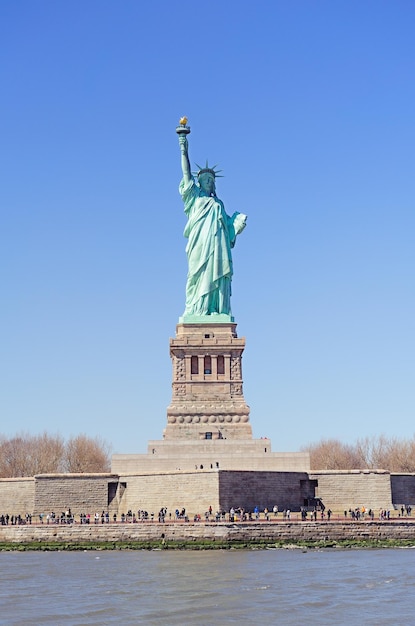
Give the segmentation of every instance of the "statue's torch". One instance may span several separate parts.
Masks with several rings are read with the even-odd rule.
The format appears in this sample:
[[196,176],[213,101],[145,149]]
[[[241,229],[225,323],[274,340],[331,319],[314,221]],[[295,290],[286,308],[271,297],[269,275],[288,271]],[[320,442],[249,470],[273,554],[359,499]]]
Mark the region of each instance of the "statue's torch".
[[188,126],[187,125],[188,118],[184,116],[179,120],[179,125],[180,126],[176,127],[176,132],[179,136],[179,137],[183,135],[188,135],[191,131],[190,127]]

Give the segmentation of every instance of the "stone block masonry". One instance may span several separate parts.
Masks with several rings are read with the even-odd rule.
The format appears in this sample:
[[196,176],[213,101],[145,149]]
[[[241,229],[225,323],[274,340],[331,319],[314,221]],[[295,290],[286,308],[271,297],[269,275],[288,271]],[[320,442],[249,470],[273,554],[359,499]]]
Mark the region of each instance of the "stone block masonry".
[[118,513],[120,486],[118,477],[111,474],[52,474],[35,476],[35,488],[33,512],[36,515],[54,512],[59,515],[70,508],[75,514],[108,511],[112,513]]
[[156,516],[161,507],[168,506],[168,513],[185,507],[190,516],[198,513],[202,515],[211,506],[214,511],[242,507],[248,512],[257,506],[262,510],[277,504],[280,510],[286,509],[297,510],[304,504],[306,499],[316,496],[321,498],[326,507],[335,512],[341,512],[358,507],[372,508],[377,516],[380,509],[400,509],[401,505],[410,505],[415,511],[415,474],[399,475],[381,471],[325,471],[317,472],[249,470],[226,469],[226,470],[199,469],[193,471],[135,472],[120,474],[64,474],[42,475],[31,478],[0,479],[0,514],[18,515],[48,513],[54,511],[57,515],[69,508],[76,514],[107,511],[118,516],[129,511],[146,510]]
[[390,477],[393,503],[395,507],[399,508],[402,506],[415,504],[415,474],[391,474]]
[[206,541],[232,544],[232,542],[282,542],[289,544],[299,541],[320,542],[318,541],[335,542],[347,540],[352,542],[381,540],[415,542],[415,522],[403,521],[346,523],[332,521],[328,522],[212,523],[190,523],[182,522],[165,524],[146,522],[132,524],[124,523],[97,525],[54,525],[0,526],[0,543],[13,543],[20,544],[37,542],[75,544],[106,542],[115,543],[122,542],[159,542],[160,547],[164,545],[171,546],[178,542],[190,543],[200,541]]
[[391,486],[391,478],[389,473],[381,470],[373,471],[367,470],[333,471],[318,471],[310,473],[310,478],[317,481],[316,495],[322,499],[326,507],[335,511],[339,511],[365,507],[368,511],[370,507],[377,512],[380,508],[389,510],[393,508],[393,500]]
[[231,507],[238,508],[240,507],[247,511],[253,511],[257,505],[261,512],[266,508],[271,511],[276,504],[281,512],[285,509],[298,510],[300,506],[304,504],[304,500],[314,496],[314,491],[306,473],[293,472],[239,471],[225,471],[220,473],[219,492],[219,499],[223,510],[229,511]]
[[[1,513],[18,514],[32,513],[36,516],[53,512],[59,515],[69,509],[77,516],[81,513],[100,513],[104,510],[117,515],[118,519],[129,511],[145,510],[156,518],[161,508],[165,506],[174,518],[174,510],[185,508],[191,519],[196,514],[203,515],[211,506],[214,513],[218,511],[229,511],[231,507],[253,511],[255,506],[271,509],[276,503],[280,509],[299,509],[304,499],[313,495],[306,473],[292,472],[274,472],[200,470],[189,472],[184,471],[118,475],[110,474],[67,474],[41,475],[31,479],[18,479],[13,482],[15,495],[21,488],[21,494],[14,501],[9,486],[9,499],[1,498],[1,485],[0,490]],[[31,497],[23,498],[25,491]],[[27,491],[27,485],[31,485],[31,492]]]
[[219,473],[214,471],[200,472],[182,472],[123,476],[119,479],[125,482],[126,488],[119,504],[119,513],[125,513],[129,510],[135,511],[144,510],[157,516],[162,507],[167,507],[169,513],[173,515],[175,510],[185,508],[187,513],[192,516],[196,514],[202,515],[211,507],[215,512],[220,508],[219,495]]
[[270,510],[276,503],[281,511],[288,508],[298,510],[306,498],[312,497],[314,493],[311,487],[306,473],[288,472],[200,471],[198,472],[182,472],[146,475],[134,475],[121,477],[127,486],[120,501],[120,513],[144,509],[157,515],[159,510],[165,505],[170,513],[183,507],[191,516],[198,514],[203,515],[211,506],[213,511],[229,511],[231,507],[253,512],[256,505],[262,510],[266,507]]
[[27,513],[32,513],[34,508],[35,488],[35,478],[4,478],[0,480],[0,514],[19,515],[24,515]]
[[235,440],[184,441],[173,440],[149,441],[148,454],[137,454],[113,455],[111,469],[114,474],[126,475],[146,473],[162,473],[179,470],[190,471],[197,469],[210,469],[256,471],[278,471],[305,472],[309,470],[309,453],[285,453],[271,452],[271,440]]

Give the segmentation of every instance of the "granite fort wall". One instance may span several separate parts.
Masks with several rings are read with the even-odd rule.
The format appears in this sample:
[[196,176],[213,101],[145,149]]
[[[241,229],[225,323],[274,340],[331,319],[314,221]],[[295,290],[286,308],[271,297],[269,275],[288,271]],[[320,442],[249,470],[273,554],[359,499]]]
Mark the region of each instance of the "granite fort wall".
[[0,480],[0,514],[19,515],[23,515],[33,512],[35,492],[35,478],[5,478]]
[[390,473],[382,471],[350,470],[352,471],[318,471],[310,473],[310,478],[317,480],[316,496],[321,498],[326,507],[334,511],[354,509],[358,507],[373,508],[376,512],[380,509],[393,509],[392,499]]
[[168,511],[172,513],[177,509],[185,508],[188,513],[192,515],[198,513],[202,515],[211,506],[214,512],[219,509],[219,471],[200,471],[198,472],[177,472],[158,474],[148,474],[124,476],[119,478],[126,487],[119,505],[119,513],[126,513],[129,509],[133,511],[144,510],[157,515],[162,507],[167,507]]
[[[69,508],[77,515],[82,512],[92,514],[103,510],[120,515],[129,511],[145,510],[156,517],[161,507],[167,507],[169,513],[184,508],[191,517],[198,512],[201,516],[212,506],[213,511],[228,511],[232,506],[252,510],[257,505],[262,509],[278,504],[279,508],[298,508],[303,502],[304,484],[308,484],[307,474],[292,472],[251,472],[199,470],[192,472],[177,472],[119,476],[97,474],[93,475],[77,474],[40,475],[33,479],[15,479],[5,482],[13,484],[13,491],[9,490],[10,509],[16,514],[30,512],[36,515],[54,512],[59,514]],[[28,483],[32,488],[31,499],[24,499],[25,487]],[[0,486],[0,502],[6,502],[1,493],[6,493],[6,485]]]
[[392,501],[395,507],[399,507],[403,505],[408,505],[415,506],[415,474],[391,474],[390,478],[391,482],[392,497]]
[[55,542],[75,543],[86,542],[157,541],[169,543],[180,541],[190,542],[199,540],[222,541],[244,541],[248,542],[257,540],[290,542],[304,540],[312,541],[371,540],[406,540],[415,541],[415,524],[411,522],[402,521],[364,522],[359,523],[323,522],[232,523],[171,523],[163,524],[147,522],[134,524],[113,523],[101,525],[54,525],[0,526],[0,542],[22,543],[27,542]]
[[53,511],[59,515],[69,509],[75,514],[108,511],[112,513],[118,513],[118,503],[119,497],[118,493],[119,485],[118,476],[109,474],[52,474],[35,476],[35,490],[33,512],[36,516],[41,513],[47,514]]
[[403,504],[415,507],[415,474],[390,474],[386,472],[366,472],[362,471],[338,472],[332,471],[307,473],[295,472],[255,472],[198,470],[194,472],[174,472],[120,476],[112,474],[44,475],[33,478],[0,479],[0,514],[14,514],[60,512],[70,508],[77,514],[84,512],[94,513],[104,510],[119,514],[143,509],[156,514],[165,505],[171,513],[177,508],[185,507],[189,514],[204,513],[211,505],[213,510],[229,510],[232,506],[252,510],[257,504],[262,510],[277,504],[280,510],[297,508],[305,498],[313,496],[313,481],[317,481],[316,495],[321,498],[327,507],[335,511],[364,506],[375,510],[397,508]]
[[198,513],[202,515],[212,506],[213,511],[229,511],[231,507],[253,511],[256,505],[262,510],[266,507],[270,510],[276,503],[280,509],[298,509],[304,503],[304,499],[314,495],[314,491],[306,473],[293,472],[207,471],[122,476],[120,480],[125,481],[126,488],[120,503],[119,513],[143,509],[156,514],[165,505],[170,513],[183,507],[191,515]]
[[276,504],[281,512],[285,509],[298,510],[304,503],[304,498],[314,497],[314,491],[309,480],[307,473],[291,472],[272,472],[260,471],[256,472],[240,471],[222,471],[220,475],[220,486],[219,499],[223,510],[228,511],[232,507],[236,508],[240,507],[252,512],[257,505],[262,512],[266,506],[270,511]]

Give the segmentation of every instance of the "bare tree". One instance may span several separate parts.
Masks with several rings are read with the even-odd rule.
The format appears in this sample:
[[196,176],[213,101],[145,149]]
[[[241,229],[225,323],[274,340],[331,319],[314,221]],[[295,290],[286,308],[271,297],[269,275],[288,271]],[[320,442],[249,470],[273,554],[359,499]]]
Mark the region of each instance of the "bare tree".
[[28,457],[30,453],[30,443],[26,435],[19,435],[9,439],[2,438],[0,445],[0,477],[15,477],[30,476],[30,464],[28,460]]
[[408,443],[407,453],[407,457],[404,462],[401,466],[401,471],[411,473],[415,473],[415,437],[413,437]]
[[390,465],[390,450],[393,440],[387,439],[383,434],[378,436],[370,437],[366,437],[362,439],[358,439],[355,445],[364,461],[364,467],[370,469],[387,469]]
[[389,443],[387,450],[388,455],[385,461],[385,467],[392,472],[398,472],[411,473],[415,472],[415,443],[414,439],[410,440],[403,440],[391,439]]
[[8,439],[0,434],[0,478],[35,476],[39,474],[66,472],[107,472],[110,468],[110,446],[99,438],[90,438],[85,435],[71,438],[66,444],[60,435],[50,435],[45,432],[40,435],[32,435],[25,433],[20,434]]
[[72,438],[66,443],[65,460],[65,468],[67,472],[75,473],[98,472],[108,472],[110,469],[110,446],[98,437],[92,439],[83,434]]
[[65,444],[63,438],[59,435],[49,435],[45,432],[41,435],[32,437],[32,445],[33,453],[30,457],[31,463],[31,468],[30,475],[61,472],[64,468],[63,462],[65,450]]
[[415,473],[415,436],[410,440],[400,440],[396,438],[388,438],[382,434],[378,436],[366,437],[358,440],[352,445],[343,443],[335,439],[325,440],[307,446],[302,449],[310,453],[310,465],[312,470],[325,469],[337,469],[341,470],[362,469],[381,469],[392,472]]
[[362,465],[362,460],[353,446],[341,442],[335,439],[324,439],[319,442],[303,448],[303,450],[309,452],[310,456],[310,465],[312,470],[322,469],[335,470],[345,470],[355,468],[360,468]]

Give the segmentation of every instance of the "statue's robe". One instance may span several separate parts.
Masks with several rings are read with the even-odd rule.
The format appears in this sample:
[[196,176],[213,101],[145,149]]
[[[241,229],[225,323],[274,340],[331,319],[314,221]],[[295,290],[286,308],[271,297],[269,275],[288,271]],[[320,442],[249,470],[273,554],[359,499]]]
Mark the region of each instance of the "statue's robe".
[[185,212],[188,219],[183,235],[188,239],[186,250],[188,261],[188,272],[186,290],[186,302],[185,315],[231,314],[230,302],[231,290],[231,280],[233,272],[231,250],[235,243],[237,232],[235,228],[235,219],[240,214],[236,213],[230,218],[226,213],[222,201],[214,196],[208,196],[195,182],[193,178],[186,184],[182,179],[179,189],[183,199]]

